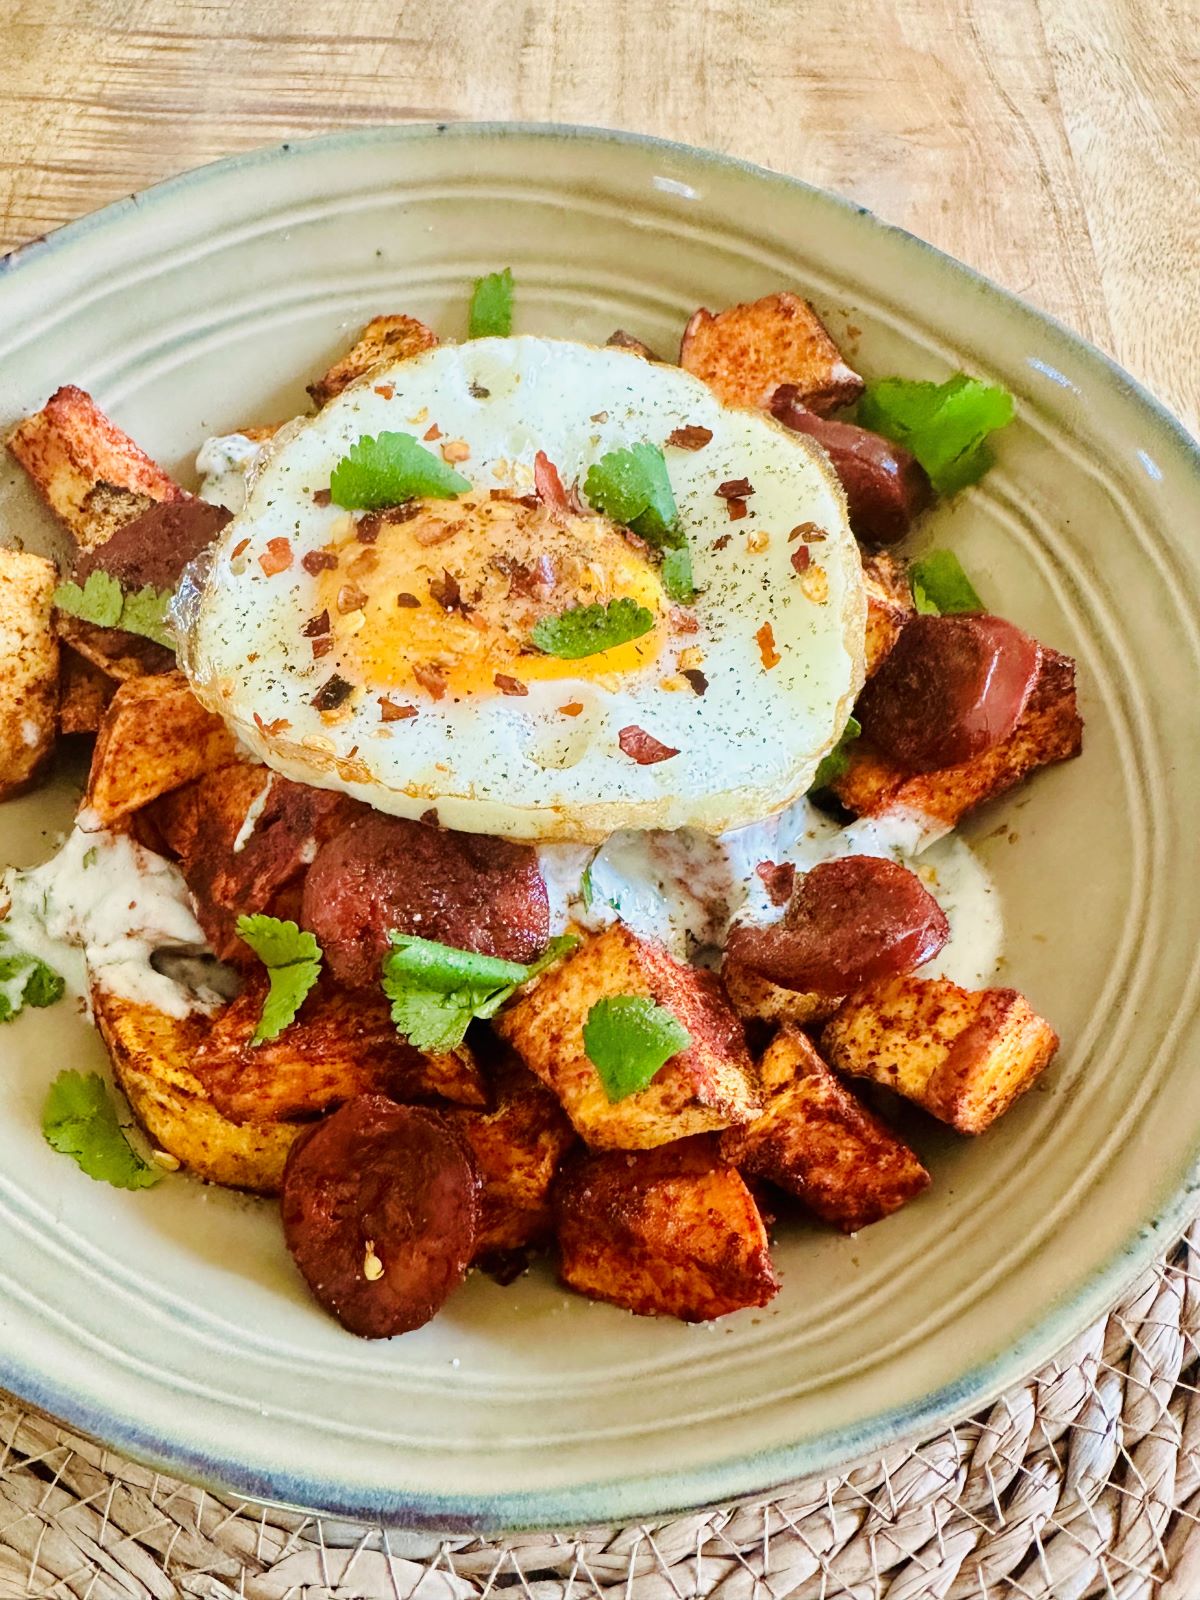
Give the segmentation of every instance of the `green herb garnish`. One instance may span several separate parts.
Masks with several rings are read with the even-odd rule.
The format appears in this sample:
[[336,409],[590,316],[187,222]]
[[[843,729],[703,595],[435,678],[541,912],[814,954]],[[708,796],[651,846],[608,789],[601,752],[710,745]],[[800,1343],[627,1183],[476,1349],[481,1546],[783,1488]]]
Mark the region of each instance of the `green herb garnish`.
[[813,793],[829,786],[846,773],[850,760],[850,745],[860,737],[862,729],[855,717],[850,716],[837,743],[821,761],[816,771],[809,792]]
[[608,452],[589,468],[584,483],[584,491],[591,505],[615,521],[628,527],[656,548],[684,548],[684,537],[678,526],[678,512],[662,450],[646,441],[629,447]]
[[662,563],[661,574],[664,589],[669,598],[680,604],[691,604],[695,598],[695,591],[690,550],[685,546],[667,550]]
[[70,1156],[88,1177],[125,1189],[143,1189],[158,1183],[162,1175],[133,1149],[121,1128],[111,1096],[102,1078],[94,1073],[85,1076],[74,1070],[62,1071],[51,1085],[43,1108],[42,1129],[45,1139],[56,1151]]
[[1014,401],[1008,391],[960,373],[941,384],[895,378],[883,379],[869,386],[859,404],[857,418],[860,425],[882,434],[909,449],[924,468],[938,494],[949,495],[979,479],[994,461],[986,437],[1013,421]]
[[646,996],[622,995],[599,1000],[591,1008],[582,1029],[585,1052],[596,1069],[611,1104],[645,1088],[669,1059],[691,1044],[690,1034],[672,1013]]
[[417,497],[451,499],[471,488],[470,481],[422,446],[412,435],[396,432],[382,432],[377,437],[365,436],[359,439],[333,469],[329,483],[332,502],[346,509],[368,509],[396,505]]
[[392,1017],[400,1033],[417,1049],[436,1054],[452,1050],[461,1043],[472,1019],[492,1017],[518,986],[538,976],[579,943],[573,935],[554,938],[540,958],[528,966],[395,932],[389,935],[393,949],[383,958],[381,983],[385,993],[392,1002]]
[[511,269],[507,268],[488,274],[475,281],[471,298],[468,317],[468,337],[472,339],[491,336],[507,337],[512,330],[514,281]]
[[533,628],[531,638],[534,645],[546,654],[563,659],[579,659],[593,655],[641,637],[654,629],[654,617],[651,611],[629,598],[620,598],[607,603],[573,607],[557,615],[544,617]]
[[150,639],[173,650],[176,642],[167,624],[167,613],[172,597],[172,590],[158,590],[148,585],[135,592],[125,592],[115,577],[98,568],[89,574],[82,587],[71,580],[60,585],[54,590],[53,603],[59,610],[101,627],[121,629]]
[[937,615],[983,612],[986,608],[966,574],[956,554],[949,549],[938,549],[911,563],[908,576],[917,613]]
[[270,987],[251,1044],[257,1045],[277,1037],[294,1018],[307,995],[318,979],[322,962],[322,951],[313,933],[302,930],[294,922],[259,913],[238,917],[236,932],[267,967]]
[[61,999],[65,990],[65,980],[42,960],[24,952],[7,949],[0,953],[0,1022],[10,1021],[27,1006],[38,1008],[48,1007]]

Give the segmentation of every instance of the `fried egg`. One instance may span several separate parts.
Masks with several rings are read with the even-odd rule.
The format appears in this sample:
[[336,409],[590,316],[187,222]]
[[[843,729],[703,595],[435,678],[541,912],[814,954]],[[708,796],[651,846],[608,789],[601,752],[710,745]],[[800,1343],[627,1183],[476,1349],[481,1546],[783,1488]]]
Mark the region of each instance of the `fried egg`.
[[[385,812],[418,819],[434,809],[444,827],[521,838],[599,843],[619,828],[696,828],[716,834],[774,814],[804,791],[843,727],[862,682],[865,609],[860,559],[838,480],[820,448],[761,413],[725,407],[691,374],[620,349],[517,336],[442,347],[369,374],[305,423],[287,428],[252,473],[246,505],[227,527],[205,571],[183,586],[177,608],[181,661],[200,699],[266,764],[300,782],[342,790]],[[659,554],[575,496],[536,495],[535,459],[541,452],[570,486],[606,453],[647,442],[662,448],[695,576],[695,603],[678,605],[665,591]],[[391,511],[347,512],[328,500],[332,471],[362,437],[406,432],[470,482],[455,499],[417,499]],[[575,608],[631,600],[652,619],[642,636],[573,660],[546,653],[531,642],[537,623]]]

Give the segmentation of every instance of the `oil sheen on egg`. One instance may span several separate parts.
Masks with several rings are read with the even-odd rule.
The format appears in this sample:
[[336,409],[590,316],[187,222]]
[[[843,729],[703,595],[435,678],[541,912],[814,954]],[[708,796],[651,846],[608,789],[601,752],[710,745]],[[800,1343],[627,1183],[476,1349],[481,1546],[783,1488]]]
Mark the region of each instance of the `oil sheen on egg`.
[[[692,375],[620,350],[522,336],[441,347],[367,376],[300,428],[292,427],[256,466],[246,506],[225,531],[205,578],[180,604],[181,658],[198,694],[265,763],[299,781],[345,791],[388,813],[420,818],[433,807],[446,827],[531,839],[600,842],[619,828],[693,828],[715,835],[775,813],[806,790],[818,762],[839,736],[862,681],[865,607],[860,562],[839,484],[823,452],[761,413],[726,408]],[[677,605],[664,592],[656,556],[587,506],[548,508],[533,496],[535,455],[542,451],[569,487],[606,453],[645,442],[662,447],[698,587],[694,605]],[[453,465],[472,485],[458,500],[423,500],[375,518],[326,503],[333,468],[363,436],[405,432]],[[531,646],[532,627],[545,615],[627,597],[649,610],[654,627],[640,638],[583,659],[563,660]],[[746,514],[734,518],[719,488],[747,479]],[[712,432],[700,450],[671,445],[670,435],[688,427]],[[632,752],[671,753],[643,765]]]

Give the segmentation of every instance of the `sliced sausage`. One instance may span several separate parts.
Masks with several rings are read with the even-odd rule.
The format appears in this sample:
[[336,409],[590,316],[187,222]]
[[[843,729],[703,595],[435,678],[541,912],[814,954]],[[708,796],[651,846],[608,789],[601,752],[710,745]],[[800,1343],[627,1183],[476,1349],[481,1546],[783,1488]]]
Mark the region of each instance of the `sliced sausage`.
[[946,942],[950,929],[944,913],[913,872],[893,861],[869,856],[849,856],[818,865],[802,877],[781,922],[767,927],[735,926],[727,940],[726,955],[774,983],[797,992],[842,996],[873,980],[905,973],[934,957]]
[[445,830],[371,812],[321,848],[306,877],[301,920],[316,935],[336,978],[358,988],[376,984],[391,930],[518,962],[529,962],[545,948],[549,938],[549,901],[534,849],[502,839]]
[[93,571],[107,571],[125,590],[136,591],[148,585],[158,590],[174,590],[185,567],[213,541],[232,518],[227,508],[191,498],[155,503],[100,544],[81,552],[74,563],[73,579],[82,585]]
[[365,1338],[383,1338],[410,1331],[429,1321],[463,1280],[474,1250],[478,1221],[477,1179],[465,1149],[450,1123],[435,1111],[399,1106],[381,1095],[367,1094],[350,1101],[293,1145],[284,1171],[281,1210],[286,1243],[315,1297],[345,1328]]
[[995,616],[968,614],[940,616],[920,615],[909,621],[889,656],[867,685],[855,711],[864,732],[881,752],[909,772],[930,772],[971,760],[1009,737],[1023,712],[1039,668],[1039,644],[1011,623]]
[[845,489],[853,531],[864,542],[889,545],[905,538],[915,517],[932,503],[933,490],[925,471],[910,451],[878,434],[851,423],[820,417],[801,403],[797,387],[789,384],[776,388],[770,406],[773,416],[790,428],[813,437],[825,449]]

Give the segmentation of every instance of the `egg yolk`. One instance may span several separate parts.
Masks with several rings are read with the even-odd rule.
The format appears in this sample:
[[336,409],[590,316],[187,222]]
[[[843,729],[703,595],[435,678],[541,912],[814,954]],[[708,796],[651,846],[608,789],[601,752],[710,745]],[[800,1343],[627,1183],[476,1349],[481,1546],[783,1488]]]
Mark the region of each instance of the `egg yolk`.
[[[667,629],[667,603],[657,570],[643,550],[604,516],[573,514],[494,492],[446,500],[416,501],[388,511],[366,514],[326,548],[338,563],[318,575],[318,607],[328,611],[333,642],[346,675],[371,685],[459,697],[521,692],[528,682],[566,678],[589,681],[643,669],[660,654]],[[656,620],[653,629],[637,639],[586,657],[567,660],[541,653],[531,643],[531,632],[540,619],[579,607],[628,597],[648,609]]]

